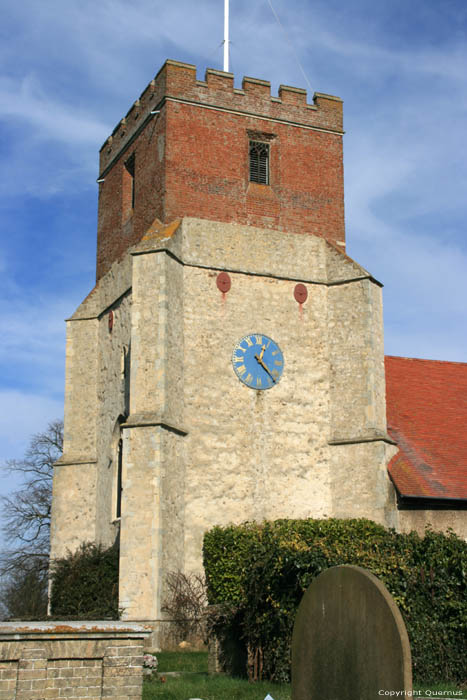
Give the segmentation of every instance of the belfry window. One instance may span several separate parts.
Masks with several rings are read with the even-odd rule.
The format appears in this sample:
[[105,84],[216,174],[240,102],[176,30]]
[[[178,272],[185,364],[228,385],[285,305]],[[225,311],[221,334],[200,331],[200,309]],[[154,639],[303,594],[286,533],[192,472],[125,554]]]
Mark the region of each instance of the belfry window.
[[259,141],[249,141],[249,181],[269,185],[269,144]]

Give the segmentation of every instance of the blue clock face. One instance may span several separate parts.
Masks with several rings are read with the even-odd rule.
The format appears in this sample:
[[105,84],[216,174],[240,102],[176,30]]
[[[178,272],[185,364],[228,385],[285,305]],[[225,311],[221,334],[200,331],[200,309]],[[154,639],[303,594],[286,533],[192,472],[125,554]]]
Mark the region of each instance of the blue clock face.
[[277,384],[281,378],[284,366],[284,360],[282,352],[276,342],[264,335],[253,333],[245,336],[235,345],[232,356],[232,362],[235,373],[241,382],[254,389],[259,390],[269,389]]

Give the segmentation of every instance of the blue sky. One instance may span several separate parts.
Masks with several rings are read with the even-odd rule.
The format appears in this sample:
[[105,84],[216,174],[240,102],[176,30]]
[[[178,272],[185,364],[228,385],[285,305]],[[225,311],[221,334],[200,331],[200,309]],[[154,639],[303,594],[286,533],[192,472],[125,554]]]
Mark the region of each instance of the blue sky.
[[[278,25],[267,0],[231,0],[231,69],[239,86],[243,75],[271,80],[274,95],[280,83],[309,88],[297,60],[297,55],[313,91],[335,94],[344,99],[345,130],[344,153],[348,253],[384,283],[385,337],[386,354],[466,361],[467,177],[467,3],[463,0],[271,0],[287,34]],[[5,0],[0,31],[0,146],[2,163],[0,189],[1,252],[0,389],[2,410],[0,460],[22,456],[29,437],[63,414],[65,320],[94,285],[98,151],[102,143],[167,58],[196,64],[201,79],[207,66],[222,69],[223,0],[173,0],[170,4],[149,0]],[[9,481],[0,479],[0,491],[9,490]]]

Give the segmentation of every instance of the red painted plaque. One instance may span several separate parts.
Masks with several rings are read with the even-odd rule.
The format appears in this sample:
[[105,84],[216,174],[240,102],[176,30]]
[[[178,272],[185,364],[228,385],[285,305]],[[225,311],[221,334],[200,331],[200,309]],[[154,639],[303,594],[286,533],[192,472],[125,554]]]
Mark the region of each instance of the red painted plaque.
[[225,272],[222,272],[218,274],[216,281],[218,289],[223,293],[225,293],[229,291],[231,287],[231,280],[229,274]]
[[308,294],[306,286],[300,283],[295,286],[294,291],[294,297],[296,301],[300,304],[304,303],[306,301]]

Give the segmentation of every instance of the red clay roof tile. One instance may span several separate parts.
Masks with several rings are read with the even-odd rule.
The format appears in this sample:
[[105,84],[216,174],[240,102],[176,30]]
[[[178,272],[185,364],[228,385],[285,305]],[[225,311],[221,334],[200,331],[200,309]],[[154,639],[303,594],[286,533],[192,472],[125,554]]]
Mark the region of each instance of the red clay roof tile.
[[460,363],[385,356],[388,434],[398,443],[399,451],[389,463],[389,474],[401,496],[434,499],[467,499],[467,363]]

